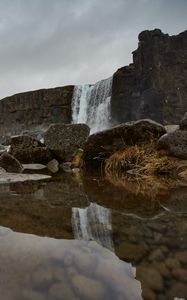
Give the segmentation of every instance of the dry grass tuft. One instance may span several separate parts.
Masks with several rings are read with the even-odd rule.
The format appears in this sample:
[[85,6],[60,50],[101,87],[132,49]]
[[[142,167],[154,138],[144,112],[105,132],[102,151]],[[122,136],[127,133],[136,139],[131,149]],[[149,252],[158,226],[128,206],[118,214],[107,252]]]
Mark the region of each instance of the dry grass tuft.
[[135,145],[130,147],[123,151],[117,152],[112,155],[106,160],[105,169],[105,173],[110,176],[118,177],[123,175],[126,171],[131,170],[135,170],[137,175],[172,175],[175,169],[175,165],[173,161],[162,153],[158,152],[156,149],[156,143],[153,141],[148,144],[140,146]]

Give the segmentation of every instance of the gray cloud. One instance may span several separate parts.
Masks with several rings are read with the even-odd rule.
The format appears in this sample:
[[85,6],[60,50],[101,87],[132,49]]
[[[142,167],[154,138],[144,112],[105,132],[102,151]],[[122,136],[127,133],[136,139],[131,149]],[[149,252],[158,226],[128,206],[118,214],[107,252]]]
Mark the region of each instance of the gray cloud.
[[139,32],[146,29],[160,28],[170,34],[176,34],[186,29],[187,0],[181,0],[68,0],[0,0],[0,98],[18,92],[46,87],[50,87],[69,84],[93,83],[101,79],[112,75],[116,69],[131,62],[131,53],[137,46],[137,37]]

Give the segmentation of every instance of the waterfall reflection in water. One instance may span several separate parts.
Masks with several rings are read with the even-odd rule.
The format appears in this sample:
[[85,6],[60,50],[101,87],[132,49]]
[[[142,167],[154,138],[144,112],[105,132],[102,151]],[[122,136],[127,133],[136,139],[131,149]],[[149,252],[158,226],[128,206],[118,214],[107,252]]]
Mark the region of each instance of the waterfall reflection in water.
[[102,246],[114,251],[114,248],[112,238],[111,214],[110,210],[95,203],[91,203],[88,208],[72,208],[72,225],[74,233],[75,238],[77,239],[90,240],[94,240],[100,243]]
[[66,300],[90,299],[91,300],[109,299],[138,300],[142,300],[141,293],[141,284],[133,277],[135,276],[131,264],[121,261],[115,254],[93,241],[89,242],[74,240],[58,240],[51,238],[43,238],[33,235],[17,233],[0,226],[0,242],[1,246],[0,259],[0,296],[2,300],[51,300],[55,299]]

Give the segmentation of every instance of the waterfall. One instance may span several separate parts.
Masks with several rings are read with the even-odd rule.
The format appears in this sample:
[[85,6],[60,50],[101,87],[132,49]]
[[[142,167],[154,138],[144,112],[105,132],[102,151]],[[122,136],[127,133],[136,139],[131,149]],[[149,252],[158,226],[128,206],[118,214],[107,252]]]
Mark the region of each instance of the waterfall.
[[103,207],[98,205],[95,203],[91,203],[88,207],[83,209],[81,208],[73,208],[72,211],[72,224],[75,238],[77,239],[90,240],[94,240],[106,248],[111,249],[109,250],[114,251],[112,237],[111,214],[109,209]]
[[72,101],[72,120],[74,124],[79,123],[83,123],[87,124],[90,128],[92,133],[106,129],[110,127],[110,117],[111,113],[110,108],[111,99],[112,85],[112,77],[98,82],[94,85],[88,85],[88,84],[81,86],[75,86]]

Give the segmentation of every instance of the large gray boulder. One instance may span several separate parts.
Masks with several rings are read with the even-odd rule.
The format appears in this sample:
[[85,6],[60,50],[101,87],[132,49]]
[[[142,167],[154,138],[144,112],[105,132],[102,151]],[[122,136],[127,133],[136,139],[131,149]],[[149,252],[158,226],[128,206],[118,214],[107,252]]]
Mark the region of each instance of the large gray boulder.
[[49,162],[52,158],[52,156],[50,150],[42,143],[36,139],[30,136],[26,135],[22,135],[18,136],[12,137],[10,147],[11,145],[9,153],[12,155],[22,163],[26,164],[35,163],[39,163],[44,164]]
[[145,144],[150,142],[150,141],[159,139],[162,135],[166,133],[165,128],[160,124],[148,119],[143,119],[138,121],[125,123],[104,131],[99,132],[89,136],[88,140],[85,145],[84,150],[83,158],[87,168],[93,167],[96,168],[101,166],[103,161],[115,152],[120,150],[124,150],[130,146],[137,145]]
[[58,159],[62,161],[71,161],[73,158],[75,152],[76,154],[77,149],[85,147],[84,146],[85,142],[86,142],[89,135],[90,129],[86,124],[52,124],[49,128],[44,135],[44,141],[45,145],[49,148],[56,157]]
[[187,159],[187,131],[177,130],[176,131],[168,133],[164,135],[160,138],[158,142],[158,146],[160,149],[164,149],[168,150],[169,154],[181,159]]
[[8,172],[11,173],[22,173],[23,169],[23,167],[19,161],[11,155],[6,152],[4,152],[0,157],[0,168],[2,168]]

